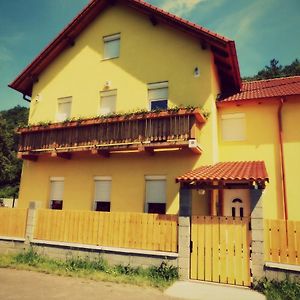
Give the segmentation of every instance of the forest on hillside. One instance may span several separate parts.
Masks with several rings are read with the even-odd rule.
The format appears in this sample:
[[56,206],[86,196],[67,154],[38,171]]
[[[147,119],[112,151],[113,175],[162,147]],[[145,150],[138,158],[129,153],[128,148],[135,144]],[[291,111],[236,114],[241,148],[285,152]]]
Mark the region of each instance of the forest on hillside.
[[28,118],[28,108],[17,106],[13,108],[5,111],[0,111],[0,198],[9,198],[14,196],[18,194],[19,186],[19,182],[21,173],[22,161],[17,158],[18,136],[15,131],[17,127],[23,126],[27,124]]
[[[29,111],[28,108],[17,106],[14,108],[0,112],[0,198],[10,198],[18,195],[22,164],[21,160],[17,159],[18,136],[15,132],[16,128],[23,126],[27,124]],[[291,64],[284,66],[280,65],[279,61],[273,58],[268,65],[267,65],[256,74],[250,77],[244,77],[243,80],[252,80],[269,79],[278,77],[282,77],[300,75],[300,63],[299,59],[295,59]]]

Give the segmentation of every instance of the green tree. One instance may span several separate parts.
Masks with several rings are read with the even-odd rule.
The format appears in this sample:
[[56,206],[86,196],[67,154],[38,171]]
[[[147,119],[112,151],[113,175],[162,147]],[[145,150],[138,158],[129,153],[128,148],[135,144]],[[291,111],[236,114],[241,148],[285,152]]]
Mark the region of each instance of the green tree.
[[287,65],[283,66],[279,64],[279,61],[274,58],[274,59],[270,60],[270,61],[269,65],[267,65],[255,75],[253,76],[242,78],[245,80],[253,80],[270,79],[279,77],[283,77],[300,75],[300,63],[299,59],[295,59],[290,65]]
[[26,124],[28,119],[28,109],[24,107],[17,106],[9,110],[0,112],[0,197],[11,197],[18,192],[19,183],[21,172],[22,165],[22,161],[17,159],[18,137],[15,131],[17,127],[22,126]]

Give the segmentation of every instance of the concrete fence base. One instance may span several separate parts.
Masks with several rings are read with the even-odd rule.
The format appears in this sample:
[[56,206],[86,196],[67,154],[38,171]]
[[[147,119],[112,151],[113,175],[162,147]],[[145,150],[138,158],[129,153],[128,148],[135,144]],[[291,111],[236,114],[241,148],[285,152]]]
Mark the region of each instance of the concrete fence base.
[[155,251],[147,251],[132,249],[127,249],[108,247],[103,247],[88,245],[55,242],[43,241],[33,241],[29,244],[25,241],[0,240],[0,254],[16,254],[27,249],[31,246],[40,254],[52,258],[64,260],[71,257],[78,257],[85,258],[83,257],[95,258],[100,256],[104,259],[111,265],[115,265],[117,264],[146,267],[153,266],[159,266],[163,261],[168,262],[169,265],[178,266],[178,253],[171,253]]

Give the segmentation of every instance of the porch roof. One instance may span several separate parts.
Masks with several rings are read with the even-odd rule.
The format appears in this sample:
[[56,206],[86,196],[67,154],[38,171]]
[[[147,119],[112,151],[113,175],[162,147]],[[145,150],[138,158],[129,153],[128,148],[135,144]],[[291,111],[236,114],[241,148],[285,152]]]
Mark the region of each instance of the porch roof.
[[238,182],[236,183],[247,182],[256,183],[260,185],[266,183],[264,182],[269,182],[269,178],[267,172],[264,161],[241,161],[237,162],[220,162],[213,165],[202,166],[194,170],[188,172],[183,175],[176,178],[176,182],[185,183],[194,183],[198,184],[205,183],[211,183],[215,182],[219,185],[219,182]]

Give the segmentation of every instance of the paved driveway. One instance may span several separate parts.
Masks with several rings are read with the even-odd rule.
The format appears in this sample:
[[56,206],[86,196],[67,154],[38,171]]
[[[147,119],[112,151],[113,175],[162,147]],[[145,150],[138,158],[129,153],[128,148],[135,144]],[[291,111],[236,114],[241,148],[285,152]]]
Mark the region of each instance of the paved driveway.
[[70,299],[75,300],[79,299],[90,300],[104,299],[111,300],[120,300],[124,299],[135,300],[154,300],[171,300],[176,298],[174,298],[164,295],[157,290],[149,288],[144,288],[128,285],[105,282],[101,282],[77,278],[63,277],[27,271],[7,269],[0,269],[0,299],[11,300],[40,300],[65,299]]

